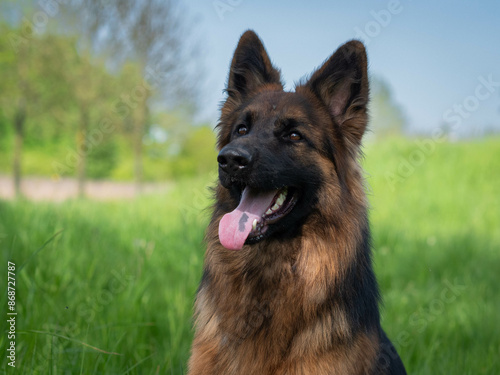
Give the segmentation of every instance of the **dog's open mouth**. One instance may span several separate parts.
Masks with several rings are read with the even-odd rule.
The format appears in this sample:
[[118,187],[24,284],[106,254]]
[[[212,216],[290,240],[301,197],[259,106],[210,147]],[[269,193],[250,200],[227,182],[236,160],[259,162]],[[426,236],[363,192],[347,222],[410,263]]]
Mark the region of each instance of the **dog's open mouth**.
[[267,192],[258,192],[247,187],[243,190],[240,202],[237,208],[231,212],[223,216],[219,224],[219,238],[222,245],[229,249],[236,250],[241,249],[246,242],[250,244],[258,242],[265,237],[270,225],[279,221],[291,211],[297,202],[298,194],[296,189],[289,187],[285,187],[281,189]]

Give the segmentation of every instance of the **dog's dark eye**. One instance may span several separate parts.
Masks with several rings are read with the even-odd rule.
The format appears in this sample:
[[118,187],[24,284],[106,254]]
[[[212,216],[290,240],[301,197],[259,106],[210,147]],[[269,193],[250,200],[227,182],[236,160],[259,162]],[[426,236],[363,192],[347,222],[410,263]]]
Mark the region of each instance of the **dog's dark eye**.
[[288,135],[288,139],[292,141],[300,141],[302,138],[301,134],[297,132],[293,132],[289,134]]
[[239,125],[236,130],[238,135],[246,135],[248,132],[248,128],[244,125]]

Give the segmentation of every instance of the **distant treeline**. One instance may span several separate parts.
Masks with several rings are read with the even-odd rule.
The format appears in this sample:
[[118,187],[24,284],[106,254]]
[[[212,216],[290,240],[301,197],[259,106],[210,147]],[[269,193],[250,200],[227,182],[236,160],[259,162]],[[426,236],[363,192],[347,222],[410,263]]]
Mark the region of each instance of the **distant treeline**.
[[197,104],[199,75],[202,70],[195,45],[187,33],[187,14],[176,2],[124,0],[118,3],[91,0],[59,3],[54,1],[50,7],[33,8],[25,1],[0,3],[5,19],[0,25],[0,143],[0,170],[13,172],[16,190],[19,194],[22,173],[77,177],[82,195],[86,177],[103,178],[134,179],[139,190],[142,181],[197,173],[208,153],[214,154],[214,135],[208,127],[192,125]]

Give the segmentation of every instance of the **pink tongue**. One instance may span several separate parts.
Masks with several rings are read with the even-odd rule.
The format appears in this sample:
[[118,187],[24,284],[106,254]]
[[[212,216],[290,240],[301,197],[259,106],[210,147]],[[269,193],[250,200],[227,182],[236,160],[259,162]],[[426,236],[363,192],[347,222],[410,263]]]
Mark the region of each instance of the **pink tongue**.
[[249,234],[252,230],[252,224],[255,219],[259,220],[270,205],[277,191],[262,193],[257,193],[251,190],[247,187],[243,191],[240,203],[235,210],[223,216],[219,224],[219,239],[221,243],[226,249],[237,250],[242,248]]

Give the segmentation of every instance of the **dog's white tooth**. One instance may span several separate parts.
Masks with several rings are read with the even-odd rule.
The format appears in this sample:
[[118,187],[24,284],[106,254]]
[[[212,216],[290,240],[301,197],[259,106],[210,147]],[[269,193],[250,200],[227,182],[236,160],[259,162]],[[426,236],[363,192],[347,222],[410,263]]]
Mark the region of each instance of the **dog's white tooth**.
[[285,201],[287,197],[287,193],[285,191],[282,195],[283,199],[283,201]]
[[273,214],[272,213],[272,211],[270,207],[265,213],[267,215]]
[[278,210],[280,206],[276,203],[270,208],[274,211]]
[[255,231],[257,227],[258,220],[256,219],[255,218],[252,224],[252,229]]
[[278,198],[276,203],[279,203],[277,204],[282,205],[285,200],[285,195],[281,194]]
[[286,188],[281,192],[280,197],[283,196],[281,197],[286,198],[287,194],[287,190]]

